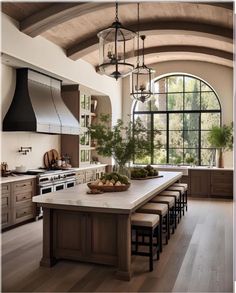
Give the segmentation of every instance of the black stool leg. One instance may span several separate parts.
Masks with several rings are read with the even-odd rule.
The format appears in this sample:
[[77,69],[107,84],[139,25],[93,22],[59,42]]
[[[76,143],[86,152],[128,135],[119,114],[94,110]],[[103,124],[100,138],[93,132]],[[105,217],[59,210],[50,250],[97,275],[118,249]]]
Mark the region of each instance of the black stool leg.
[[149,246],[150,244],[149,249],[149,270],[152,271],[153,271],[153,234],[152,230],[150,230],[149,239]]

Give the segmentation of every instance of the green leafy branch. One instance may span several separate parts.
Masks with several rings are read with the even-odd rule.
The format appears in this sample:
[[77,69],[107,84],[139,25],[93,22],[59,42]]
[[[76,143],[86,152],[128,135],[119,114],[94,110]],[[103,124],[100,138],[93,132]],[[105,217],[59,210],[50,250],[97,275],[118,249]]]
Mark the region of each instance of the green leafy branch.
[[[133,121],[129,121],[126,125],[121,119],[118,119],[116,124],[111,128],[111,120],[109,115],[101,114],[99,118],[99,122],[89,128],[89,131],[92,139],[96,141],[96,149],[98,154],[105,157],[109,157],[113,156],[118,165],[123,166],[128,162],[132,160],[134,156],[140,159],[146,156],[146,155],[150,155],[152,147],[159,148],[161,147],[160,141],[156,140],[154,146],[151,145],[150,130],[145,127],[142,122],[140,117]],[[160,131],[154,131],[154,134],[160,134]]]

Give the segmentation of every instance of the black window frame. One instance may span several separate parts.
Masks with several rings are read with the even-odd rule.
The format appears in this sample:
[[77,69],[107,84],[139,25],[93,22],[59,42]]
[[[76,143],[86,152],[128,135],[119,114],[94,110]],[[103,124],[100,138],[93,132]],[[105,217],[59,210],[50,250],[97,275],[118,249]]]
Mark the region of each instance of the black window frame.
[[[173,73],[158,78],[153,82],[157,82],[163,79],[167,79],[167,85],[168,83],[168,78],[172,77],[181,76],[183,79],[183,92],[168,92],[168,85],[166,92],[156,92],[155,94],[166,94],[166,111],[151,110],[151,102],[149,101],[145,103],[149,103],[149,110],[137,111],[135,110],[138,103],[142,102],[135,101],[133,105],[133,111],[132,116],[134,121],[136,115],[141,114],[152,115],[150,116],[151,122],[151,135],[154,131],[154,115],[159,114],[165,114],[167,123],[166,130],[166,148],[162,148],[166,150],[166,163],[162,164],[174,164],[170,162],[170,149],[178,149],[182,150],[182,164],[184,164],[184,150],[188,149],[192,149],[197,150],[198,154],[198,160],[197,165],[204,166],[204,164],[202,164],[201,157],[202,150],[213,150],[216,148],[208,147],[202,147],[201,143],[202,133],[207,130],[201,129],[201,115],[204,113],[218,113],[220,117],[219,120],[220,127],[222,124],[222,109],[220,101],[218,96],[213,87],[203,80],[193,75],[183,73],[179,74]],[[183,141],[183,148],[174,148],[169,146],[169,138],[170,134],[169,125],[169,118],[170,114],[183,114],[183,127],[182,131],[184,136],[184,131],[188,131],[188,129],[184,129],[184,114],[195,113],[199,114],[199,125],[197,130],[198,132],[198,147],[190,147],[184,148],[184,138]],[[207,92],[213,93],[219,104],[219,109],[202,110],[202,94]],[[199,110],[185,110],[185,93],[199,93],[200,99]],[[183,104],[183,110],[168,110],[168,95],[169,93],[173,94],[177,93],[182,94]],[[199,91],[185,91],[185,79],[186,77],[195,79],[199,81],[200,87]],[[150,164],[155,165],[161,165],[161,163],[154,163],[154,147],[153,134],[152,136],[151,145]],[[210,91],[202,91],[202,83],[211,89]],[[139,165],[140,163],[135,162],[135,158],[133,158],[133,164]]]

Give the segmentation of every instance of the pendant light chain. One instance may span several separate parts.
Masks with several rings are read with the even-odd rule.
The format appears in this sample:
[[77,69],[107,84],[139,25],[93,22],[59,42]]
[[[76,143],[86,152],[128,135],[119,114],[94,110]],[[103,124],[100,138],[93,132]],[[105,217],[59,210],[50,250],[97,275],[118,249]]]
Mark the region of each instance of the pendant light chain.
[[139,5],[140,5],[138,1],[137,6],[137,16],[138,20],[137,27],[137,67],[139,64],[139,52],[140,54],[139,49],[139,39],[140,23],[140,18],[139,20],[140,16],[140,12],[139,8],[140,9]]
[[118,3],[116,0],[116,4],[114,5],[116,5],[115,14],[115,18],[116,22],[119,22],[118,13]]
[[144,46],[144,42],[146,37],[144,36],[146,35],[142,35],[141,38],[143,42],[142,54],[143,56],[143,68],[145,66],[145,62],[144,57],[145,59],[144,54],[145,56]]

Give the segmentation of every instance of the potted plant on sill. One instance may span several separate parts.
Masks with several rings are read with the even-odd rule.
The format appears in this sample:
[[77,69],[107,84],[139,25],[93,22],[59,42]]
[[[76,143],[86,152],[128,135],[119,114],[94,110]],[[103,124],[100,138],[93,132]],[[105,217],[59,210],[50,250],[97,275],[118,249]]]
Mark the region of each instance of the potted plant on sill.
[[208,140],[212,147],[216,148],[217,153],[216,156],[216,166],[220,168],[224,168],[223,152],[230,150],[232,150],[233,146],[233,125],[231,122],[231,125],[215,126],[213,126],[209,133],[208,138]]
[[[101,114],[98,123],[93,125],[89,128],[89,132],[91,136],[91,139],[95,141],[96,149],[97,153],[105,157],[113,157],[116,163],[118,172],[125,175],[129,175],[127,171],[127,166],[134,157],[141,159],[146,156],[150,154],[152,147],[159,148],[161,147],[160,141],[155,141],[155,146],[152,146],[150,140],[150,135],[149,137],[150,130],[145,127],[142,122],[140,118],[133,121],[129,121],[126,125],[120,118],[117,121],[115,126],[111,127],[111,122],[110,115]],[[160,134],[159,130],[155,132]]]

